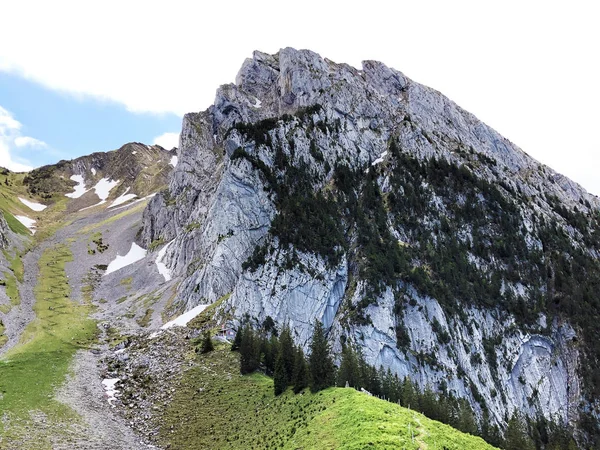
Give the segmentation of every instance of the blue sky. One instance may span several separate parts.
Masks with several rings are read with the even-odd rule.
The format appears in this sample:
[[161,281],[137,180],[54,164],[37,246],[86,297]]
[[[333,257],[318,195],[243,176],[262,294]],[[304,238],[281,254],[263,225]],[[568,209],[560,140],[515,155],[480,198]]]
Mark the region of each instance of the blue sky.
[[[178,133],[181,126],[181,117],[174,113],[131,112],[123,105],[110,100],[103,101],[87,95],[71,94],[49,89],[17,75],[0,72],[0,106],[10,114],[13,119],[21,125],[8,144],[11,149],[11,157],[18,162],[35,167],[99,151],[113,150],[128,142],[134,141],[152,144],[157,137],[165,133]],[[31,137],[46,144],[21,139],[22,146],[15,145],[14,141],[20,137]]]

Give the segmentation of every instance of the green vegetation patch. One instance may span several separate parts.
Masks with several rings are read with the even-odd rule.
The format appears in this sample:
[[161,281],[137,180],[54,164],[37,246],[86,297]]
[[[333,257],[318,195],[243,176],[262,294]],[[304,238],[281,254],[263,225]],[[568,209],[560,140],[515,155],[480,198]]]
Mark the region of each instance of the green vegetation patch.
[[5,288],[6,295],[10,298],[11,306],[18,306],[21,302],[16,278],[9,270],[4,273],[3,285]]
[[147,200],[141,202],[135,206],[127,209],[98,223],[87,225],[89,226],[84,227],[77,232],[80,234],[85,234],[111,224],[125,217],[143,210],[147,204]]
[[146,309],[145,313],[142,317],[137,319],[137,323],[142,327],[148,327],[151,321],[152,315],[155,311],[151,308],[147,308],[149,309]]
[[348,388],[331,388],[313,395],[306,391],[296,396],[289,390],[275,398],[272,379],[256,373],[245,376],[239,375],[238,355],[221,345],[217,350],[201,356],[200,364],[186,372],[172,402],[161,418],[160,443],[172,449],[202,448],[207,449],[269,449],[273,448],[292,449],[304,448],[319,449],[378,449],[405,448],[490,449],[494,448],[481,439],[458,431],[415,412]]
[[6,335],[4,334],[5,332],[5,327],[3,322],[0,318],[0,348],[5,345],[8,339]]
[[[31,411],[40,411],[45,414],[50,423],[66,419],[75,420],[74,412],[54,399],[54,390],[63,383],[73,355],[78,349],[87,348],[94,340],[97,332],[95,321],[88,318],[92,307],[74,302],[70,299],[70,290],[65,270],[65,263],[73,259],[70,250],[65,245],[58,245],[46,250],[40,258],[38,283],[35,289],[36,302],[34,310],[36,317],[24,331],[21,344],[8,352],[0,362],[0,408],[10,419],[16,419],[19,423],[28,418]],[[0,423],[0,431],[10,443],[10,439],[17,439],[26,432],[25,425],[4,428],[6,422]],[[37,448],[44,447],[40,442]]]
[[103,242],[102,232],[95,232],[89,237],[88,242],[88,254],[92,255],[98,253],[104,253],[108,249],[109,245]]

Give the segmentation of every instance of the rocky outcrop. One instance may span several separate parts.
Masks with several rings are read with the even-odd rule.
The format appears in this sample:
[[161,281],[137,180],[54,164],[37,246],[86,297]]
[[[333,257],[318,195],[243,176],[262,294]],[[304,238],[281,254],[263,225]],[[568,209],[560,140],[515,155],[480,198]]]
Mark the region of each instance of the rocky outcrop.
[[[600,202],[577,184],[537,162],[502,136],[435,90],[418,84],[380,62],[366,61],[360,70],[345,64],[337,64],[309,51],[286,48],[273,56],[258,52],[245,61],[233,84],[219,87],[213,107],[184,117],[177,165],[166,191],[155,197],[145,211],[141,239],[148,248],[170,243],[164,260],[180,282],[177,300],[187,308],[224,299],[220,309],[236,323],[247,317],[259,326],[270,316],[277,324],[289,323],[299,344],[308,346],[315,319],[324,322],[335,350],[339,351],[341,338],[357,342],[369,362],[429,386],[467,398],[481,415],[500,425],[514,409],[565,423],[575,422],[584,394],[583,378],[579,375],[582,343],[590,339],[579,316],[560,308],[565,296],[552,271],[558,254],[570,251],[591,262],[599,250],[588,244]],[[563,237],[561,251],[556,246],[555,233]]]
[[0,212],[0,249],[2,248],[6,248],[8,245],[8,240],[7,236],[9,231],[8,226],[1,211]]

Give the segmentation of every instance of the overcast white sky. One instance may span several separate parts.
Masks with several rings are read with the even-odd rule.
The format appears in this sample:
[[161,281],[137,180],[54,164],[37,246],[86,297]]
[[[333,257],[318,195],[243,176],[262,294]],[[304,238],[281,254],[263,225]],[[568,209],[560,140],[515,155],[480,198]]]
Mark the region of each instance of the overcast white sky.
[[377,59],[405,73],[408,77],[439,90],[497,130],[539,160],[578,181],[595,194],[600,194],[600,179],[595,172],[600,161],[600,144],[596,134],[600,121],[600,33],[598,1],[563,1],[376,1],[360,2],[312,0],[293,2],[257,1],[197,2],[166,1],[160,2],[117,1],[89,2],[0,0],[0,71],[11,72],[69,94],[100,97],[122,103],[132,111],[173,112],[177,114],[204,109],[212,103],[217,85],[232,82],[244,59],[256,49],[272,53],[283,47],[309,48],[337,62],[346,62],[359,67],[362,59]]

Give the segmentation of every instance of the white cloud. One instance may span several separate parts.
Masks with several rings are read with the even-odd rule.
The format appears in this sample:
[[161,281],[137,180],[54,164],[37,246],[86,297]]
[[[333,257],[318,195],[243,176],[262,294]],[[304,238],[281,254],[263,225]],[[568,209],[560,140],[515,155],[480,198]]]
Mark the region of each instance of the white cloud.
[[[357,8],[340,1],[305,0],[299,9],[282,8],[278,1],[189,2],[174,0],[156,7],[148,2],[106,0],[101,8],[92,8],[91,3],[70,1],[36,2],[21,0],[4,4],[0,21],[0,42],[11,42],[0,47],[0,70],[13,72],[62,92],[118,101],[134,111],[183,113],[202,110],[212,103],[217,86],[233,81],[242,63],[256,49],[272,53],[283,47],[310,48],[331,59],[359,67],[362,59],[377,59],[402,71],[415,80],[438,89],[505,135],[533,156],[564,172],[570,160],[577,161],[576,170],[568,173],[577,179],[582,171],[593,164],[590,145],[596,141],[595,131],[600,120],[600,66],[594,57],[600,37],[597,2],[573,0],[569,3],[513,0],[492,2],[429,0],[422,2],[371,2],[369,8]],[[595,185],[585,185],[600,193],[600,177]],[[119,33],[106,33],[106,29],[117,29]]]
[[170,150],[174,147],[179,147],[179,133],[175,132],[168,132],[156,137],[153,141],[153,144],[159,145],[165,149]]
[[45,142],[32,137],[26,136],[20,136],[14,139],[14,144],[18,147],[24,147],[35,148],[40,149],[49,147]]
[[0,166],[7,168],[10,170],[18,172],[30,171],[32,168],[27,162],[21,158],[13,156],[11,152],[14,146],[18,146],[15,141],[20,138],[38,140],[31,138],[20,136],[21,123],[15,119],[9,111],[0,106]]

